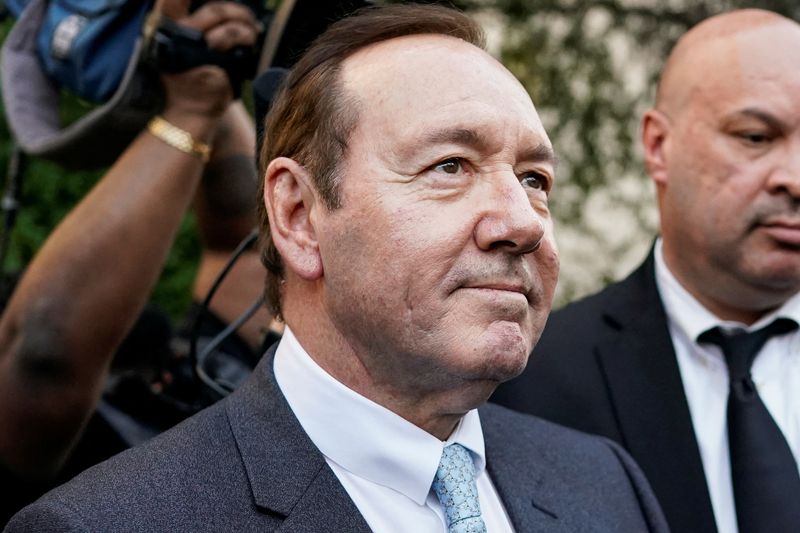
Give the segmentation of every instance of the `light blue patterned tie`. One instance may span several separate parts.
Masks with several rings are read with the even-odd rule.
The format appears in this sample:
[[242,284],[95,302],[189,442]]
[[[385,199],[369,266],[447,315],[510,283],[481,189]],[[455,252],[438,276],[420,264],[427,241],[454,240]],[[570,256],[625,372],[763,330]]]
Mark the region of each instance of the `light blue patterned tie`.
[[432,487],[444,510],[449,533],[486,533],[486,526],[481,516],[476,483],[474,465],[468,450],[459,444],[453,444],[445,447],[433,482]]

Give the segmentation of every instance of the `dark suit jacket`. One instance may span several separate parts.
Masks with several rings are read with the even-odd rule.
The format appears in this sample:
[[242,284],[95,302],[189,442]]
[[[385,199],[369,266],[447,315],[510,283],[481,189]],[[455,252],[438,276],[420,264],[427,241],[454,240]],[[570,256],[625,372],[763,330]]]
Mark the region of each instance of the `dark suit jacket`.
[[[144,445],[123,453],[91,469],[21,511],[8,525],[8,532],[39,531],[227,531],[368,532],[368,526],[323,457],[303,431],[275,383],[272,371],[273,347],[239,391]],[[612,532],[667,531],[664,519],[641,472],[618,445],[493,405],[481,410],[489,472],[517,532],[566,532],[585,531]]]
[[601,435],[622,444],[641,467],[652,486],[673,531],[698,533],[715,532],[716,527],[698,447],[664,311],[655,282],[654,259],[652,252],[643,265],[623,281],[552,314],[523,375],[499,387],[491,401],[585,431]]

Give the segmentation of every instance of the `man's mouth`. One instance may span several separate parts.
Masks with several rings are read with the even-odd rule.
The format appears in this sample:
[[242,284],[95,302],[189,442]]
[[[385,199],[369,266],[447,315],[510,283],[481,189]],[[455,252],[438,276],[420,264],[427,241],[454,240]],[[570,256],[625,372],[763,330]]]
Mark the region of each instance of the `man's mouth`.
[[522,295],[529,303],[531,300],[531,294],[532,292],[530,287],[522,283],[506,281],[489,281],[485,282],[476,282],[465,284],[462,288],[464,289],[484,292],[486,294],[501,297],[515,297],[515,295]]
[[769,237],[781,244],[793,247],[800,247],[800,218],[794,217],[782,217],[771,217],[762,222],[760,226]]

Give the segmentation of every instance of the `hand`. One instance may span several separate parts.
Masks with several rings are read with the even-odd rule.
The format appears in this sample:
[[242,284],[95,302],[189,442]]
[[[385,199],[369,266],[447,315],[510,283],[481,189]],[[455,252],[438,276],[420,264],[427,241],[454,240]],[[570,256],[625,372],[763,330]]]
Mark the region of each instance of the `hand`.
[[225,51],[238,46],[254,46],[262,25],[255,18],[250,9],[239,3],[227,1],[215,1],[204,3],[198,10],[188,14],[189,0],[167,0],[163,10],[164,15],[174,20],[178,23],[202,32],[209,47],[216,50]]
[[[180,24],[202,32],[209,47],[216,50],[225,51],[238,46],[254,46],[260,29],[260,24],[246,6],[232,2],[208,2],[192,13],[188,13],[190,0],[167,0],[163,8],[163,14]],[[219,67],[208,65],[191,69],[183,73],[162,76],[166,91],[167,106],[165,112],[206,116],[210,118],[219,118],[226,110],[232,99],[231,89],[226,73]]]

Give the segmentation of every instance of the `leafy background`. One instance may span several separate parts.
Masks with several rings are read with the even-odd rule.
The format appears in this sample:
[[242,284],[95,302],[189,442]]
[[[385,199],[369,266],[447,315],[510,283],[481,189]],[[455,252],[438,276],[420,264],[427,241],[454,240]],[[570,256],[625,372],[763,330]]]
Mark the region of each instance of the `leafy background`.
[[[454,3],[479,18],[489,33],[491,50],[523,82],[537,106],[559,157],[558,180],[551,201],[562,259],[562,271],[557,298],[559,304],[580,296],[624,275],[644,257],[658,229],[653,187],[644,173],[638,143],[639,117],[652,101],[659,69],[675,40],[691,26],[709,15],[740,7],[766,8],[800,20],[800,4],[795,0],[764,0],[756,3],[733,0],[596,0],[461,0]],[[52,229],[101,176],[102,172],[67,172],[47,161],[31,161],[26,174],[21,200],[22,206],[11,240],[5,271],[19,269],[28,263]],[[188,214],[153,298],[177,317],[187,307],[199,249],[192,217]],[[11,137],[0,107],[0,176],[5,174],[11,147]],[[63,113],[70,115],[82,112],[82,103],[70,100]],[[12,22],[0,23],[0,41],[6,36]]]

